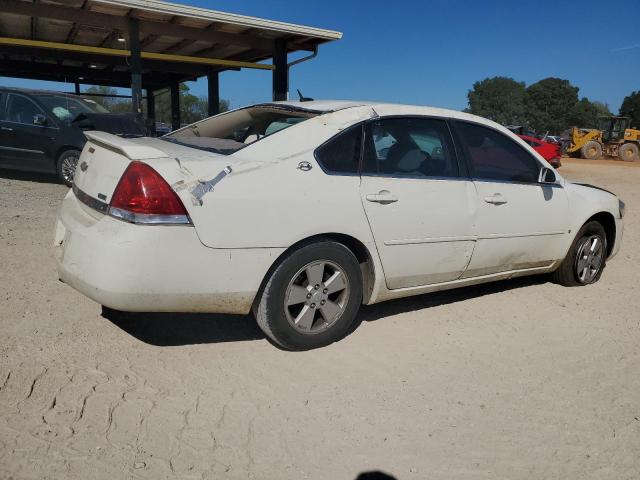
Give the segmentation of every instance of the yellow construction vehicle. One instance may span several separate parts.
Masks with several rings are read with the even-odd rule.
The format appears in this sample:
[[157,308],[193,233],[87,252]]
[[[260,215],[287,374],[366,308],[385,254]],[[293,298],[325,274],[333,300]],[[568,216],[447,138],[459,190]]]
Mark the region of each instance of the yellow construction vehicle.
[[640,130],[629,128],[630,122],[628,117],[612,116],[599,118],[599,129],[586,129],[574,127],[571,131],[567,153],[587,159],[600,159],[604,155],[619,158],[626,161],[640,161]]

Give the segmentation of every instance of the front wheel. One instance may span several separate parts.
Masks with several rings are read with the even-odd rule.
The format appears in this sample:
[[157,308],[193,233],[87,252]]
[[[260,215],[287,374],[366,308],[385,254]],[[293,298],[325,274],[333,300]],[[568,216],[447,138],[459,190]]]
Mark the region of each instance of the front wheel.
[[632,143],[625,143],[619,147],[618,154],[619,158],[625,161],[640,161],[640,157],[639,150],[640,150],[636,144]]
[[306,350],[325,346],[338,340],[345,336],[353,325],[362,300],[362,281],[359,263],[353,253],[342,244],[328,240],[308,244],[290,253],[277,267],[268,279],[254,312],[258,325],[270,339],[282,347],[291,350]]
[[600,222],[592,221],[585,224],[578,233],[569,251],[557,270],[552,275],[553,282],[566,286],[582,286],[594,283],[598,281],[605,266],[607,253],[606,234]]
[[59,179],[67,186],[71,187],[72,185],[76,167],[81,153],[77,150],[65,150],[58,158],[56,167]]
[[592,140],[586,143],[581,149],[582,158],[590,160],[596,160],[601,158],[603,153],[602,146],[599,142]]

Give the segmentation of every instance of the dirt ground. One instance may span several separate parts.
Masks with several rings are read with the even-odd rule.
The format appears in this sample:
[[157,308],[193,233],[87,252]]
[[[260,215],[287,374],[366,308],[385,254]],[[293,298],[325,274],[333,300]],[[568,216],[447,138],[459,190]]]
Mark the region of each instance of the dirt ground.
[[51,252],[55,214],[66,189],[49,177],[0,171],[0,478],[21,479],[222,478],[239,479],[355,479],[361,472],[379,470],[398,479],[634,479],[640,478],[640,248],[640,165],[609,161],[591,162],[566,160],[560,172],[569,178],[593,183],[618,193],[628,204],[623,250],[608,266],[599,284],[584,288],[562,288],[535,277],[395,301],[363,309],[361,326],[346,339],[327,348],[304,353],[286,353],[268,343],[250,318],[216,315],[142,314],[106,319],[99,306],[58,281]]

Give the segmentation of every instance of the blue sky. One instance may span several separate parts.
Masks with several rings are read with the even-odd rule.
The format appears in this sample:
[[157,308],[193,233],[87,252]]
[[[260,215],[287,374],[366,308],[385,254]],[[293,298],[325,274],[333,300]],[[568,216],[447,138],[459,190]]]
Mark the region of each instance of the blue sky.
[[[352,98],[438,106],[456,109],[465,109],[467,92],[477,80],[496,75],[509,76],[529,84],[549,76],[564,78],[580,88],[579,95],[607,103],[616,112],[623,98],[633,90],[640,90],[640,27],[636,18],[631,28],[625,21],[624,12],[638,12],[638,0],[619,1],[610,7],[601,1],[566,2],[545,0],[533,2],[497,0],[398,0],[394,2],[379,0],[242,0],[183,0],[179,3],[337,30],[345,33],[342,40],[321,47],[319,58],[292,68],[289,90],[301,89],[306,96],[317,98]],[[271,73],[264,71],[243,70],[221,74],[221,97],[230,99],[233,107],[271,99]],[[2,78],[0,85],[42,86],[43,82],[29,82]],[[206,94],[206,85],[201,81],[189,84],[194,94]],[[71,90],[71,86],[49,83],[48,86]]]

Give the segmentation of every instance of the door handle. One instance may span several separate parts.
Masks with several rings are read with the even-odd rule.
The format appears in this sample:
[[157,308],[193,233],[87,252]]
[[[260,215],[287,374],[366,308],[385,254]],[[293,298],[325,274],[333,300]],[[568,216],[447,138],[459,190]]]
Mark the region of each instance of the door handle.
[[366,200],[370,202],[379,203],[384,205],[396,202],[398,201],[398,197],[397,197],[390,192],[386,190],[382,190],[376,194],[369,194],[365,196]]
[[7,127],[1,126],[3,127],[0,127],[1,130],[6,131],[13,131],[13,128]]
[[491,204],[498,205],[506,204],[507,200],[503,195],[499,193],[495,193],[494,195],[485,197],[484,201]]

